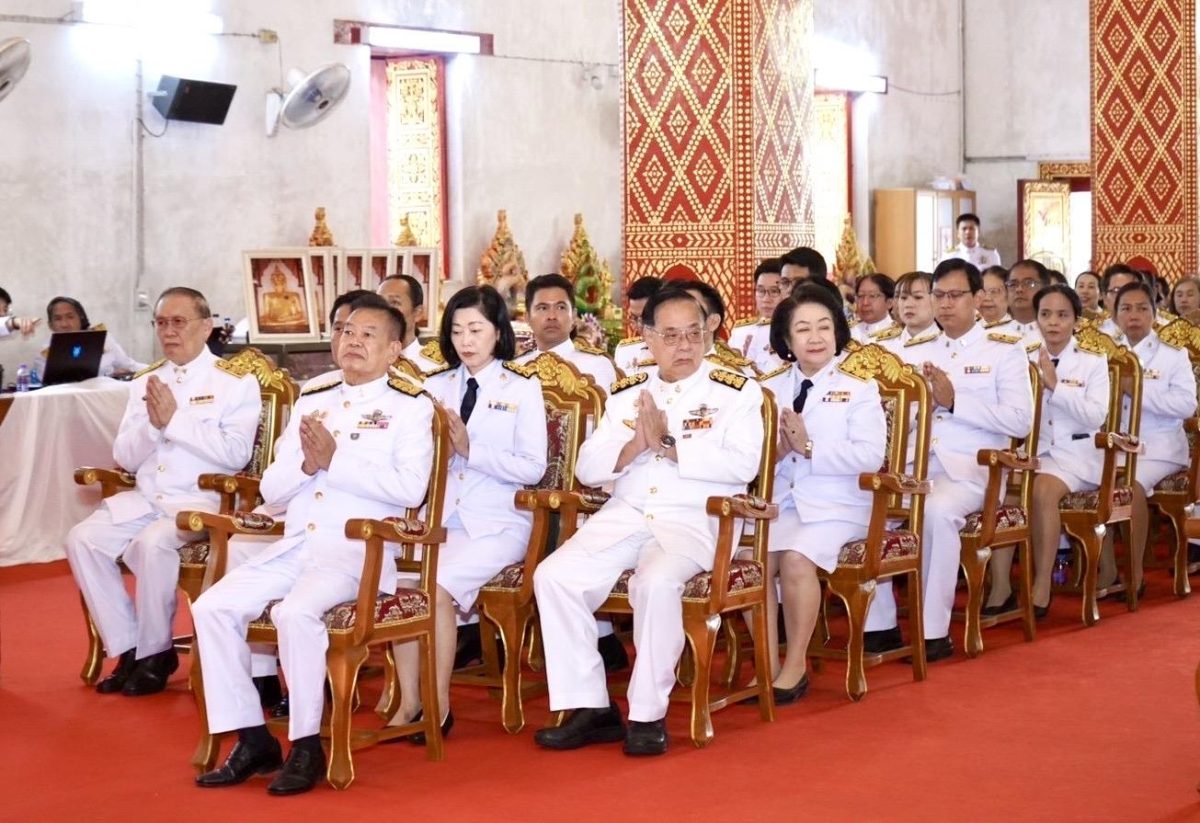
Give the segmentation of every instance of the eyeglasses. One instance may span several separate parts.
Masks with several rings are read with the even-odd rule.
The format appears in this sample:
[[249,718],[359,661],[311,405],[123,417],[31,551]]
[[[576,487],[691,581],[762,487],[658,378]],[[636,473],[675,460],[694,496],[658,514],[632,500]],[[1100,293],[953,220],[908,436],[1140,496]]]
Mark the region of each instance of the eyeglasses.
[[983,289],[984,293],[990,297],[996,298],[1001,296],[1005,293],[1005,289],[1000,287],[992,287]]
[[756,287],[755,291],[756,297],[778,297],[782,295],[782,291],[779,287],[772,288]]
[[870,293],[860,293],[857,295],[857,299],[863,301],[873,301],[885,299],[885,296],[880,292],[872,292]]
[[1015,290],[1022,288],[1032,290],[1036,290],[1040,288],[1042,284],[1039,280],[1030,278],[1029,279],[1009,281],[1008,286],[1009,290]]
[[168,329],[179,331],[183,330],[188,324],[194,321],[204,319],[196,317],[192,318],[176,317],[153,318],[152,323],[153,327],[160,331]]
[[951,290],[945,291],[939,290],[935,290],[931,292],[932,299],[939,302],[946,301],[957,301],[966,295],[972,294],[969,290]]
[[665,332],[660,332],[650,327],[646,326],[642,328],[644,333],[656,335],[669,347],[674,347],[679,345],[685,339],[690,343],[699,343],[703,338],[703,329],[697,327],[693,327],[682,331],[674,329],[669,330]]

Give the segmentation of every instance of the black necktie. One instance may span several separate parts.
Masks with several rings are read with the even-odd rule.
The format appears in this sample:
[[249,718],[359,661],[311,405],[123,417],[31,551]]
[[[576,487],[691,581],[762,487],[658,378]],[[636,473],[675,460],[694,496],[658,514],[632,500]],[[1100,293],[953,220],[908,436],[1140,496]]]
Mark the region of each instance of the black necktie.
[[1058,357],[1052,357],[1051,360],[1052,364],[1056,367],[1058,366],[1060,358]]
[[462,400],[460,408],[460,416],[464,424],[468,422],[476,403],[478,388],[478,384],[475,378],[469,378],[467,382],[467,390]]
[[796,413],[801,413],[804,408],[809,390],[813,385],[812,379],[804,379],[801,384],[800,392],[794,400],[793,404],[793,408]]

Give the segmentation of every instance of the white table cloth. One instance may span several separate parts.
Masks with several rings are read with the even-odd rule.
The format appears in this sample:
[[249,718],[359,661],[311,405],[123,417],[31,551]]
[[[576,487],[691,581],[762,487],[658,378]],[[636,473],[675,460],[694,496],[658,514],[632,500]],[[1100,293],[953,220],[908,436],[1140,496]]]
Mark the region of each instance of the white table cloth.
[[72,472],[80,466],[114,467],[112,447],[127,401],[130,384],[101,376],[81,383],[49,387],[32,392],[12,395],[13,402],[0,428],[0,566],[64,559],[63,541],[70,528],[97,508],[101,499],[98,486],[87,488],[75,485]]

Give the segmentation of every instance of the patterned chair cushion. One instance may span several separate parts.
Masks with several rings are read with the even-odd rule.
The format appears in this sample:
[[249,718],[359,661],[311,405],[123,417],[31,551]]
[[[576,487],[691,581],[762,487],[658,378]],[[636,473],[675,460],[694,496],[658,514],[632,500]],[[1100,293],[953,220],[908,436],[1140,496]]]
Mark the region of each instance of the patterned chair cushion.
[[[729,582],[729,592],[736,592],[762,585],[763,577],[761,566],[756,561],[735,559],[730,563]],[[687,581],[682,596],[683,600],[703,601],[708,599],[711,593],[712,579],[712,572],[701,572]],[[622,573],[613,587],[610,596],[627,597],[629,580],[635,573],[635,569],[628,569]]]
[[1188,473],[1185,469],[1168,476],[1162,480],[1154,487],[1153,494],[1158,494],[1162,493],[1171,494],[1184,494],[1188,493],[1189,479]]
[[[375,622],[377,626],[382,627],[397,625],[427,616],[429,611],[428,599],[424,593],[415,589],[400,588],[393,594],[381,594],[377,596],[375,610]],[[322,618],[328,631],[342,632],[352,631],[356,625],[357,611],[357,603],[350,601],[338,605],[326,612]],[[281,599],[276,599],[269,602],[259,617],[252,621],[251,626],[255,628],[273,628],[270,612]]]
[[[996,526],[997,530],[1001,530],[1026,526],[1028,522],[1026,512],[1022,507],[1004,505],[997,508],[997,521]],[[960,535],[965,536],[979,535],[982,527],[982,511],[978,511],[968,515],[965,526],[960,530]]]
[[547,468],[541,480],[529,488],[551,490],[568,488],[570,484],[567,475],[567,464],[571,446],[571,434],[574,421],[573,412],[555,407],[547,402],[546,409],[548,444]]
[[181,565],[188,566],[201,566],[206,564],[210,549],[210,543],[206,538],[185,543],[178,548],[179,557]]
[[[1099,503],[1099,494],[1098,490],[1077,492],[1066,495],[1060,502],[1059,507],[1060,511],[1097,511]],[[1128,506],[1132,500],[1132,489],[1128,487],[1116,487],[1113,492],[1113,506]]]
[[522,561],[505,567],[482,587],[481,590],[515,590],[521,588],[524,582],[525,563]]
[[[885,561],[912,558],[918,555],[919,539],[913,532],[905,530],[890,530],[885,532],[883,549],[881,559]],[[860,567],[865,564],[866,548],[866,539],[844,544],[840,552],[838,563],[839,567]]]

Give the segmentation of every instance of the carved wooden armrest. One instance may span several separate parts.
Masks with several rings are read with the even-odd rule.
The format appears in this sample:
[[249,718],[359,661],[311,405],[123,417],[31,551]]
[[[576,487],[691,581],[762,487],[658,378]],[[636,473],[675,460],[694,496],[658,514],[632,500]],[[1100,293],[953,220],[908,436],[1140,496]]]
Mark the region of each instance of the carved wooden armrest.
[[863,473],[859,475],[859,486],[861,490],[877,492],[882,491],[904,495],[921,494],[928,494],[931,490],[930,480],[918,480],[913,477],[893,472],[883,472],[881,473]]
[[1190,432],[1200,432],[1200,417],[1192,417],[1184,420],[1184,430]]
[[176,525],[180,530],[198,532],[207,530],[211,532],[218,531],[226,535],[241,534],[267,536],[283,536],[285,525],[283,521],[278,521],[268,515],[251,512],[234,512],[230,514],[223,514],[195,511],[180,511],[176,517]]
[[81,467],[76,469],[73,476],[76,484],[83,486],[100,484],[102,496],[106,498],[119,491],[136,488],[136,477],[120,468],[107,469],[92,467]]
[[1037,471],[1040,467],[1040,459],[1035,456],[1030,456],[1021,451],[1017,451],[994,449],[981,449],[977,454],[977,462],[982,466],[1002,466],[1014,471]]
[[236,474],[203,474],[198,477],[197,484],[200,489],[218,493],[221,497],[221,511],[226,514],[238,508],[245,510],[252,508],[258,502],[261,478],[245,473]]
[[351,519],[346,521],[344,534],[349,539],[368,540],[376,536],[385,542],[418,543],[445,543],[446,533],[444,527],[433,527],[424,521],[416,518],[390,517],[383,519]]
[[778,505],[759,497],[747,494],[740,494],[727,497],[717,496],[709,497],[706,504],[706,510],[709,515],[720,517],[734,517],[744,519],[767,520],[775,519],[778,515]]
[[1125,433],[1117,432],[1102,432],[1097,433],[1094,438],[1094,442],[1097,448],[1134,454],[1140,453],[1143,447],[1139,438]]

